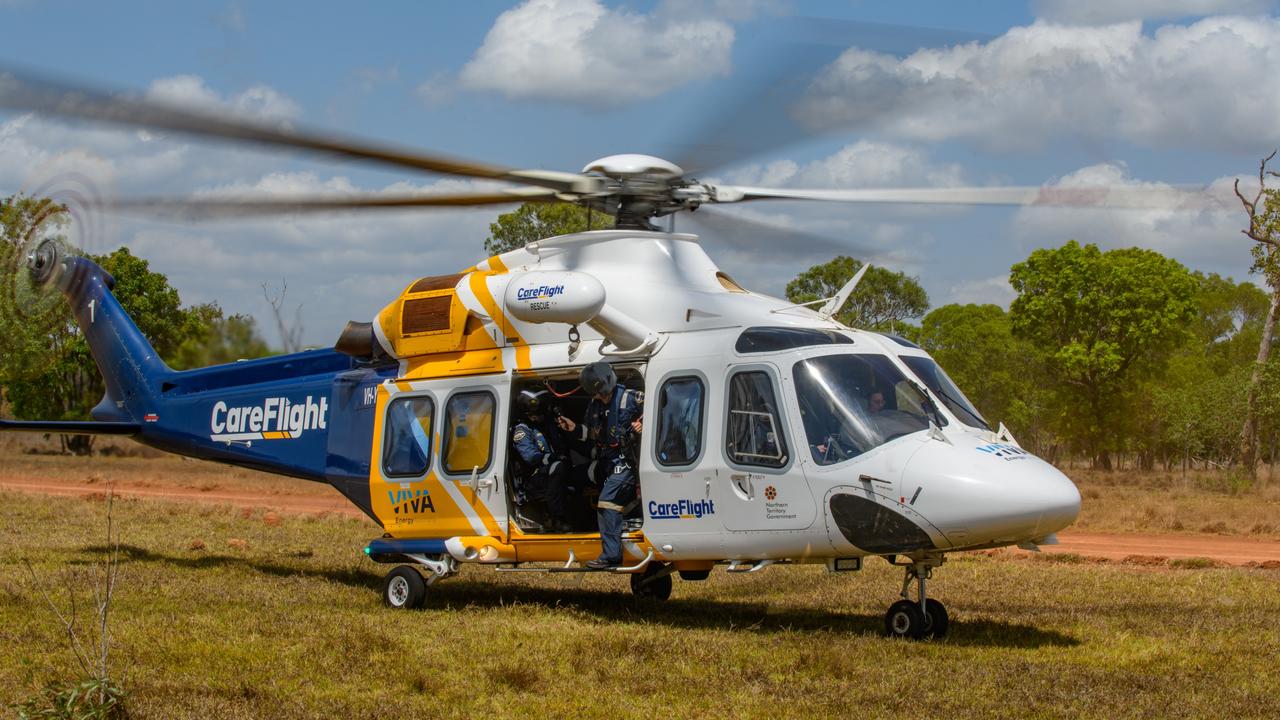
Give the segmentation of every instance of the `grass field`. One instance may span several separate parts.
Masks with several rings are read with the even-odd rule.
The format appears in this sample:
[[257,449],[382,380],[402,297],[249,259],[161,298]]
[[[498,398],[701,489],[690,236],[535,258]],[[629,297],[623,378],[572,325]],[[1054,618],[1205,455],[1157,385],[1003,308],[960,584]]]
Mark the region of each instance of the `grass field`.
[[[953,615],[952,633],[945,641],[916,643],[885,640],[878,635],[882,614],[896,592],[901,572],[876,559],[862,573],[833,575],[811,566],[777,567],[748,577],[716,573],[705,583],[680,583],[667,604],[632,599],[624,578],[498,574],[474,565],[434,589],[424,610],[399,613],[381,608],[377,588],[385,569],[364,559],[359,550],[376,531],[361,519],[263,513],[145,501],[116,501],[114,515],[122,534],[122,570],[114,617],[114,667],[135,718],[281,717],[481,717],[504,718],[615,717],[1276,717],[1280,655],[1280,572],[1231,568],[1154,569],[1070,562],[1071,557],[1034,561],[972,556],[957,557],[938,571],[931,588]],[[0,702],[22,700],[48,681],[74,678],[73,662],[60,627],[41,600],[21,560],[29,558],[44,584],[61,588],[64,572],[80,578],[103,556],[106,504],[100,500],[0,494]]]

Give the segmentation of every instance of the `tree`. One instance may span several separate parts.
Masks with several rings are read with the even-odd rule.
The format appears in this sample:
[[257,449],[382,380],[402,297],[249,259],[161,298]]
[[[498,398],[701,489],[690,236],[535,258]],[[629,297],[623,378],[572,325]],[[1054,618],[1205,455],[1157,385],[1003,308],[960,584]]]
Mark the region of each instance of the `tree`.
[[1268,163],[1277,155],[1275,151],[1261,161],[1258,172],[1259,190],[1250,200],[1240,191],[1238,178],[1235,184],[1235,191],[1248,216],[1248,227],[1242,232],[1254,242],[1252,249],[1254,261],[1251,271],[1261,273],[1271,289],[1271,301],[1263,327],[1255,362],[1248,387],[1244,421],[1241,433],[1241,461],[1250,477],[1254,477],[1256,470],[1258,430],[1257,403],[1265,369],[1268,363],[1280,301],[1280,190],[1266,186],[1269,177],[1280,178],[1280,174],[1268,169]]
[[1110,453],[1119,448],[1124,432],[1125,402],[1140,381],[1155,374],[1187,336],[1187,327],[1195,314],[1196,281],[1181,264],[1154,251],[1132,248],[1102,252],[1093,244],[1082,246],[1072,240],[1060,248],[1038,250],[1012,268],[1010,282],[1018,295],[1010,307],[1013,335],[1029,341],[1063,402],[1062,421],[1071,434],[1082,439],[1096,466],[1111,469]]
[[[927,294],[917,281],[903,273],[873,266],[866,273],[844,307],[836,314],[836,319],[849,326],[863,329],[896,331],[899,325],[923,315],[929,304]],[[862,266],[861,262],[847,256],[838,256],[827,263],[811,267],[789,282],[786,288],[787,299],[795,303],[806,303],[836,295],[840,289]]]
[[181,344],[170,366],[180,370],[234,362],[238,360],[264,357],[272,353],[267,344],[258,332],[254,317],[238,314],[224,317],[220,308],[215,305],[201,305],[191,309],[205,315],[203,332],[188,338]]
[[1013,337],[1009,315],[997,305],[953,304],[934,309],[924,317],[919,331],[913,334],[915,341],[931,354],[973,403],[992,423],[1003,422],[1022,440],[1025,430],[1039,436],[1037,386],[1029,371],[1031,349],[1026,341]]
[[492,256],[524,247],[528,243],[555,236],[600,229],[609,229],[613,227],[613,218],[605,213],[593,212],[575,204],[530,202],[522,205],[515,211],[500,215],[496,222],[490,224],[490,236],[484,242],[485,251]]

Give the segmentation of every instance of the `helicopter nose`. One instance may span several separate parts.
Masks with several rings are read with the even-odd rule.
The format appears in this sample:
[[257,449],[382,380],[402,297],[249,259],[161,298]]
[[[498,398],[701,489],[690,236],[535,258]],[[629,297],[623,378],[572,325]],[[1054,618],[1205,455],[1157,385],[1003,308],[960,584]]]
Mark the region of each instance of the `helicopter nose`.
[[[993,543],[1013,543],[1040,538],[1068,527],[1078,517],[1081,498],[1078,490],[1069,478],[1050,464],[1020,449],[1005,447],[999,455],[976,448],[948,447],[938,444],[917,454],[909,463],[903,482],[923,488],[914,508],[945,534],[955,548]],[[910,496],[914,489],[907,487],[905,492]]]

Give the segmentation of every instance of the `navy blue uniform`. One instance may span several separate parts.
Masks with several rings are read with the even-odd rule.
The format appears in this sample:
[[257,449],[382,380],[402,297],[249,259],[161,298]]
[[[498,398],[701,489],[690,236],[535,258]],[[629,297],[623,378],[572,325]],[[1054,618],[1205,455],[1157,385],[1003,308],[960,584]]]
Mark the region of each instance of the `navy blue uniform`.
[[525,464],[526,472],[521,492],[529,499],[545,498],[548,510],[554,519],[565,522],[568,518],[567,500],[570,465],[565,458],[564,439],[558,427],[545,419],[538,424],[525,419],[514,427],[512,439],[514,447]]
[[619,384],[615,388],[609,401],[603,402],[593,398],[588,407],[581,428],[579,441],[591,447],[593,456],[607,474],[603,482],[597,506],[602,545],[601,559],[619,565],[622,560],[621,537],[624,523],[623,510],[635,498],[637,481],[635,469],[628,457],[628,442],[632,433],[631,423],[642,417],[643,392],[628,389]]

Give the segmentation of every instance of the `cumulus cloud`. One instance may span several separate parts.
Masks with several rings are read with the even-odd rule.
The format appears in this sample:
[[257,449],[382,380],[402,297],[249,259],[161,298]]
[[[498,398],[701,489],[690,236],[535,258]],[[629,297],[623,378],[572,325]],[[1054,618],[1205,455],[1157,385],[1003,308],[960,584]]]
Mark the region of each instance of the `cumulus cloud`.
[[950,287],[946,298],[935,299],[934,304],[938,306],[948,304],[995,304],[1007,309],[1017,295],[1009,283],[1009,274],[1004,274],[996,276],[958,283]]
[[233,95],[223,96],[207,86],[203,78],[195,75],[178,75],[155,80],[150,85],[146,93],[147,98],[197,110],[209,110],[227,112],[248,118],[268,120],[286,120],[296,118],[302,109],[291,99],[267,85],[257,84]]
[[959,165],[950,163],[937,164],[922,149],[891,143],[862,140],[844,146],[830,156],[802,164],[786,158],[762,165],[750,165],[732,174],[729,183],[767,187],[826,188],[902,187],[909,186],[954,186],[962,183],[963,171]]
[[[1210,184],[1206,191],[1222,203],[1215,207],[1126,210],[1075,208],[1029,207],[1016,211],[1011,225],[1014,236],[1026,254],[1038,247],[1056,247],[1072,239],[1085,243],[1094,243],[1105,249],[1136,246],[1154,250],[1177,259],[1190,267],[1239,277],[1245,274],[1251,263],[1248,240],[1239,233],[1246,221],[1231,188],[1236,178],[1223,176]],[[1157,189],[1166,185],[1133,178],[1123,164],[1108,163],[1086,167],[1064,177],[1052,186],[1106,185],[1111,187]]]
[[1130,20],[1147,20],[1170,19],[1228,14],[1260,14],[1268,12],[1274,5],[1273,0],[1034,0],[1032,7],[1037,17],[1073,24],[1106,24]]
[[691,81],[728,74],[735,31],[727,21],[699,12],[680,12],[684,5],[664,5],[648,15],[621,8],[609,9],[597,0],[531,0],[500,15],[472,59],[460,70],[459,84],[469,90],[496,91],[509,98],[557,100],[598,108],[616,107],[657,96]]
[[1098,27],[1069,26],[1042,21],[1012,30],[989,42],[922,50],[902,59],[853,47],[818,74],[796,111],[799,119],[816,130],[853,126],[877,130],[891,136],[930,141],[970,139],[995,149],[1020,150],[1063,137],[1102,142],[1120,140],[1151,147],[1185,146],[1247,152],[1280,142],[1280,84],[1274,82],[1274,69],[1280,65],[1280,18],[1216,17],[1185,26],[1164,26],[1147,35],[1138,21]]

